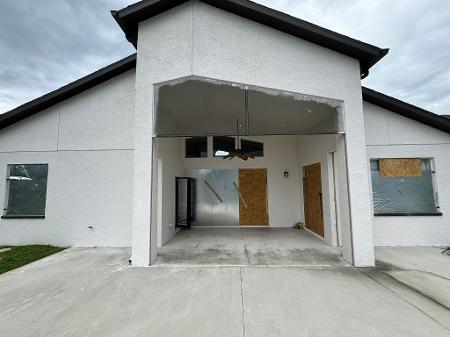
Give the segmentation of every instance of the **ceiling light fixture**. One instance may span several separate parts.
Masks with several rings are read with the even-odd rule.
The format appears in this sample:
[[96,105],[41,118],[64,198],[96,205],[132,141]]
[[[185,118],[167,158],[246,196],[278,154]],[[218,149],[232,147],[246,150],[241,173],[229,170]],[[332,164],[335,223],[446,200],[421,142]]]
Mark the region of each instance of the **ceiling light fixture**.
[[250,154],[244,152],[240,147],[239,125],[239,121],[237,119],[237,128],[236,132],[237,136],[236,140],[238,145],[237,148],[232,151],[230,151],[228,155],[223,157],[223,159],[226,159],[231,160],[236,157],[245,161],[246,161],[251,158],[251,159],[255,159],[255,157]]

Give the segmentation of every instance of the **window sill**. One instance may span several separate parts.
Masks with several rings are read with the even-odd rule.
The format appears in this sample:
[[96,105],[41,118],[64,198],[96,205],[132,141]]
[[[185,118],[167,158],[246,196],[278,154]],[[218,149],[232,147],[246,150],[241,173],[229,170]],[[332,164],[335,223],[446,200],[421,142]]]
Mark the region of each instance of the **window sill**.
[[45,217],[45,215],[4,215],[0,217],[3,219],[44,219]]
[[374,213],[375,218],[376,217],[389,216],[443,216],[443,213],[439,212],[435,212],[437,213]]

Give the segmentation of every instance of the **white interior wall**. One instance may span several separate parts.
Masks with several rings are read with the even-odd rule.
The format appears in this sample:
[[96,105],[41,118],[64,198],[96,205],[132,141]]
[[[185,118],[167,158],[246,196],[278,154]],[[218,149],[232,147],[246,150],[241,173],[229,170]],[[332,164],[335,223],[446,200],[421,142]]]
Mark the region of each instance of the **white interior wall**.
[[[333,183],[331,153],[336,151],[336,135],[310,135],[308,136],[297,136],[298,156],[298,162],[301,174],[303,167],[317,163],[321,163],[321,173],[322,189],[324,218],[324,240],[331,245],[337,245],[336,222],[334,200],[334,188]],[[301,213],[301,217],[304,223],[304,209],[302,206]],[[303,179],[300,179],[300,188],[303,192]],[[303,206],[303,193],[301,193],[301,203]]]
[[[291,227],[300,220],[301,210],[303,206],[300,202],[300,177],[298,168],[296,136],[263,136],[259,137],[241,137],[247,139],[258,141],[264,143],[264,157],[258,157],[245,161],[238,159],[228,160],[218,157],[214,158],[212,155],[212,136],[208,140],[208,158],[184,158],[184,149],[183,152],[183,169],[228,169],[251,168],[267,168],[267,173],[269,220],[270,227]],[[289,171],[289,178],[284,177],[284,171]]]
[[373,217],[373,225],[375,245],[380,246],[404,246],[427,245],[450,245],[450,135],[446,133],[379,107],[368,103],[364,103],[364,110],[368,159],[391,158],[432,158],[435,165],[435,182],[438,193],[439,202],[443,216],[383,216]]
[[8,164],[31,164],[48,163],[47,201],[45,219],[0,219],[0,245],[31,244],[52,244],[66,246],[131,246],[131,237],[132,199],[134,92],[135,75],[133,70],[121,75],[22,121],[0,130],[0,205],[5,206],[6,168]]
[[[161,216],[158,225],[158,246],[164,245],[175,233],[173,226],[175,211],[175,190],[174,181],[176,176],[182,176],[185,169],[228,169],[251,168],[266,168],[268,172],[268,187],[269,221],[271,227],[291,227],[296,221],[304,221],[303,188],[301,171],[303,167],[317,162],[321,163],[322,186],[324,213],[324,227],[325,231],[324,240],[331,245],[337,245],[337,236],[335,212],[331,153],[336,151],[336,135],[313,135],[309,136],[275,136],[243,137],[241,138],[264,142],[264,157],[257,157],[246,162],[238,159],[226,160],[219,157],[213,157],[213,137],[208,137],[208,158],[185,158],[185,148],[184,139],[178,138],[159,138],[157,143],[159,162],[157,166],[158,172],[162,169],[157,186],[162,186],[162,193],[157,196],[162,197],[159,209]],[[289,171],[289,178],[284,177],[284,171]]]
[[158,225],[158,247],[162,246],[170,240],[176,232],[175,224],[175,189],[176,185],[175,178],[183,176],[181,144],[183,143],[181,138],[158,138],[157,141],[157,175],[158,182],[154,182],[158,191],[157,195],[161,202],[158,202],[159,206]]

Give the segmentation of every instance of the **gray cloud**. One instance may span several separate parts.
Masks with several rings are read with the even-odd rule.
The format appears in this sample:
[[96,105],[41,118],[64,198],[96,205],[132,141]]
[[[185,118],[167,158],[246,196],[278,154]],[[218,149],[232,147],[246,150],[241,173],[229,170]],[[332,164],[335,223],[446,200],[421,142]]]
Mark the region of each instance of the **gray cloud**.
[[[122,32],[109,13],[110,9],[119,9],[134,2],[133,0],[41,0],[37,1],[21,0],[1,0],[0,5],[0,113],[8,110],[90,73],[132,53],[134,49],[125,39]],[[259,0],[258,2],[352,37],[378,46],[391,48],[390,53],[378,64],[373,67],[368,78],[363,81],[364,85],[438,113],[450,113],[450,68],[448,64],[450,53],[450,1],[446,0],[377,0]]]

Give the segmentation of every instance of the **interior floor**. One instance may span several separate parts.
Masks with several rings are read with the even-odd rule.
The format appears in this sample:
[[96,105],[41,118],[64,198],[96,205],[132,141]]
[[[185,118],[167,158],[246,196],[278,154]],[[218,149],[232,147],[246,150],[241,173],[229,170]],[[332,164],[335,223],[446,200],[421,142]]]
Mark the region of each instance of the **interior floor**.
[[342,248],[330,246],[314,235],[303,230],[288,228],[259,228],[193,228],[189,230],[181,230],[164,246],[158,249],[158,255],[155,265],[208,265],[271,266],[339,266],[346,265],[342,258]]

